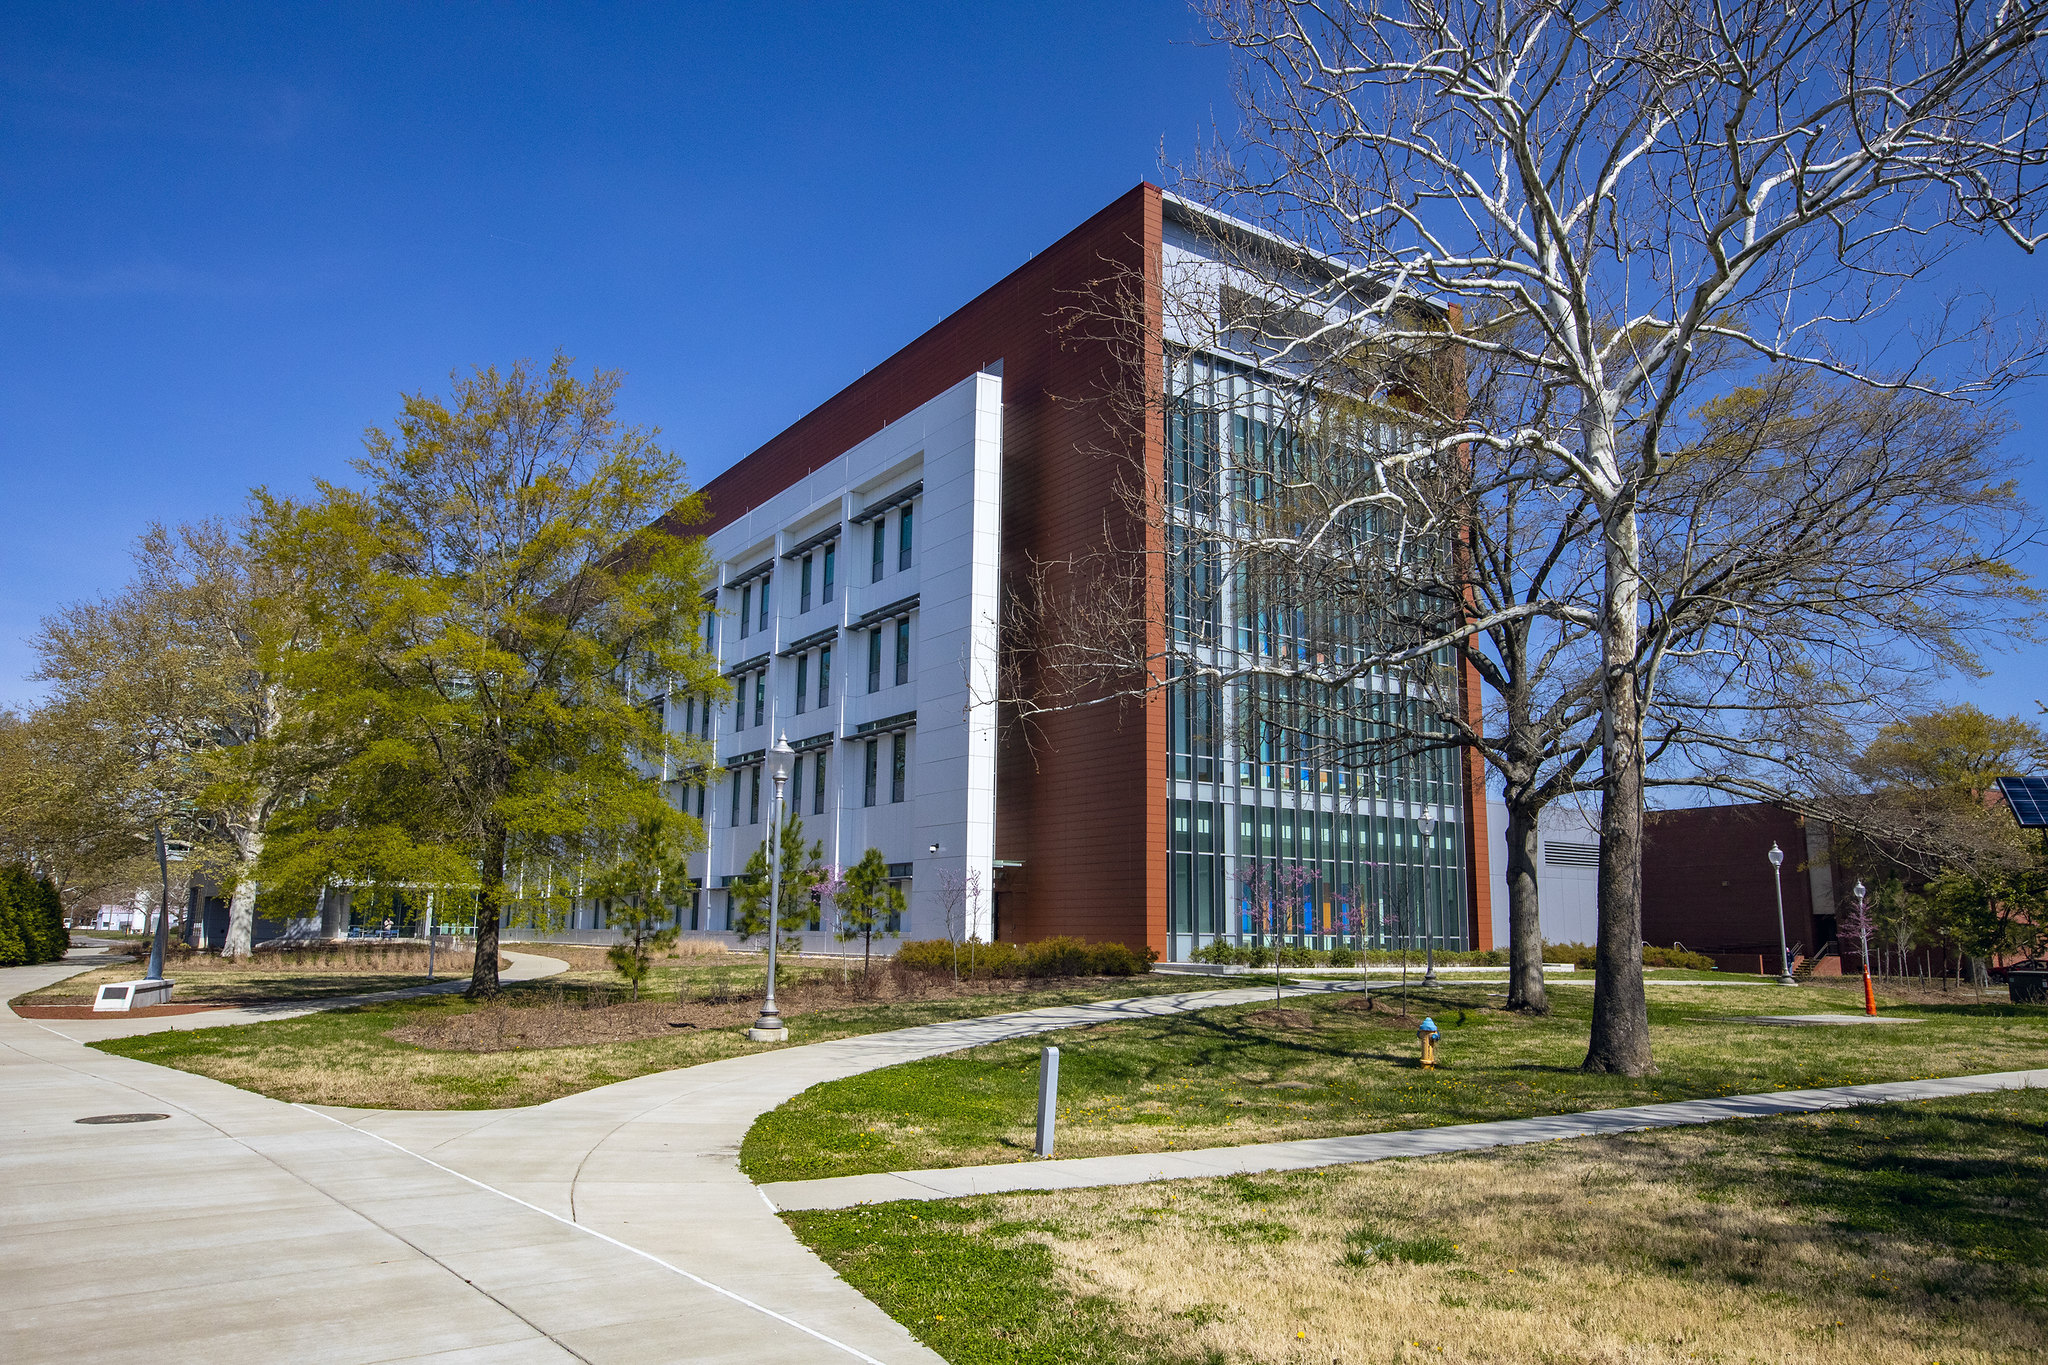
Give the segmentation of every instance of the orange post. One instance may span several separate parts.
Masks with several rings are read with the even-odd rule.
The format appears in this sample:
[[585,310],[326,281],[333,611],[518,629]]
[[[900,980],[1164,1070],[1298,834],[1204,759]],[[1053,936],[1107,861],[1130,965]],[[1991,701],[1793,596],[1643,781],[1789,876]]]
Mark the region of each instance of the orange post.
[[1867,1016],[1876,1016],[1877,1012],[1871,976],[1866,965],[1863,974],[1863,982],[1865,998],[1865,1011]]

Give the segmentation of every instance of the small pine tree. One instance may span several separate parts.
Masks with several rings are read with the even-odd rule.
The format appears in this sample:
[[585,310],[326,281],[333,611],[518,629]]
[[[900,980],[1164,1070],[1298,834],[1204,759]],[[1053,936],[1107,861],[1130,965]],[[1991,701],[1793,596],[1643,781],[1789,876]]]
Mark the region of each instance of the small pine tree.
[[[778,946],[783,951],[795,951],[801,948],[800,934],[812,917],[811,889],[822,877],[822,841],[804,847],[804,825],[798,812],[793,808],[787,813],[780,837],[781,899],[776,917],[782,936]],[[771,887],[768,857],[768,841],[764,838],[733,885],[732,892],[736,905],[735,929],[743,942],[767,934],[767,904]]]
[[608,948],[607,957],[614,969],[630,984],[635,1001],[651,969],[652,956],[673,946],[677,936],[670,900],[683,893],[688,884],[687,858],[702,842],[698,822],[686,816],[658,813],[642,821],[620,844],[616,860],[590,883],[591,894],[611,900],[610,924],[622,932],[622,941]]
[[870,972],[873,936],[893,918],[900,916],[906,908],[905,895],[890,880],[888,866],[878,848],[869,847],[859,862],[846,872],[844,888],[835,899],[839,914],[839,935],[843,940],[862,939],[864,946],[864,976]]

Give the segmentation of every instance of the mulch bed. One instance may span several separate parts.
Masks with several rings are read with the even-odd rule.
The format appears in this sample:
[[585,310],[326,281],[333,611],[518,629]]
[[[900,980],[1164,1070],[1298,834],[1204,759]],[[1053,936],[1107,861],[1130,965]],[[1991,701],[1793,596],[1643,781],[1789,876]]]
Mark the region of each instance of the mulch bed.
[[15,1005],[10,1007],[19,1017],[31,1019],[148,1018],[189,1014],[242,1007],[237,1005],[217,1003],[187,1003],[134,1008],[126,1011],[96,1011],[89,1005]]

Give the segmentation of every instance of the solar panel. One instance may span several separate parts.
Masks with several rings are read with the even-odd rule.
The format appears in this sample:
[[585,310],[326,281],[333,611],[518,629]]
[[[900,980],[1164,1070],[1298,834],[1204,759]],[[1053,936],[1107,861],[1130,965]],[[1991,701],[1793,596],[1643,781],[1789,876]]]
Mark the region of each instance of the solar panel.
[[2048,828],[2048,777],[1999,777],[1996,782],[2020,826],[2030,828]]

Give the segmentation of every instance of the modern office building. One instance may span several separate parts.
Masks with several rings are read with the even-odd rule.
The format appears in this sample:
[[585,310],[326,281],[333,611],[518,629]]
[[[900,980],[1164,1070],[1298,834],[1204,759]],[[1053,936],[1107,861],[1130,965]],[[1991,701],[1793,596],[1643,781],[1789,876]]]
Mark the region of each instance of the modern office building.
[[[720,577],[706,625],[733,693],[716,709],[687,696],[667,699],[669,724],[712,738],[724,772],[710,783],[678,775],[673,797],[703,817],[710,843],[685,931],[722,934],[731,922],[730,883],[767,832],[772,794],[761,760],[778,734],[798,753],[788,795],[830,861],[846,866],[878,848],[909,894],[904,937],[944,936],[949,918],[981,936],[1026,941],[1062,933],[1152,946],[1166,960],[1247,931],[1241,873],[1257,861],[1309,868],[1315,879],[1303,892],[1311,940],[1432,933],[1441,947],[1491,946],[1484,800],[1476,759],[1445,753],[1376,768],[1311,766],[1278,753],[1241,754],[1225,730],[1190,723],[1187,706],[1168,698],[1045,715],[1028,742],[1000,721],[994,698],[1006,592],[1030,564],[1091,552],[1107,533],[1155,539],[1168,521],[1223,516],[1204,493],[1260,435],[1259,422],[1221,418],[1257,409],[1261,386],[1287,382],[1248,356],[1202,350],[1158,316],[1167,277],[1199,278],[1208,262],[1204,210],[1141,184],[706,485],[706,533]],[[1061,324],[1090,286],[1115,276],[1132,282],[1164,345],[1134,362],[1111,341]],[[1224,597],[1220,618],[1200,630],[1168,620],[1171,584],[1147,583],[1151,632],[1212,656],[1271,647],[1263,630]],[[1170,400],[1142,423],[1121,422],[1099,396],[1134,378]],[[1159,470],[1160,516],[1141,515],[1118,494],[1122,470]],[[985,891],[977,908],[956,899],[970,875]],[[1465,678],[1458,704],[1476,708],[1475,682]]]

